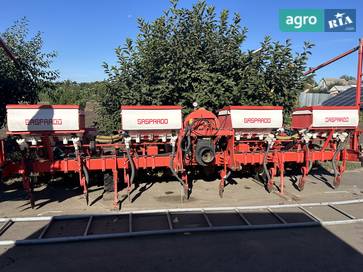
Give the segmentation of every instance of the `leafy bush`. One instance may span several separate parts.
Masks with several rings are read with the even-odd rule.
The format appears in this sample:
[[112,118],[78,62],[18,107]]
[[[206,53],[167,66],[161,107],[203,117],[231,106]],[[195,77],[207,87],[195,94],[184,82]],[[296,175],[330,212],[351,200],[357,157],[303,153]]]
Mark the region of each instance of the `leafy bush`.
[[51,104],[75,104],[80,106],[85,107],[87,101],[98,100],[98,96],[102,91],[105,87],[103,82],[99,82],[81,83],[73,82],[69,80],[66,80],[62,82],[58,82],[54,84],[55,88],[54,89],[45,91],[41,93],[40,98],[41,101],[49,102]]
[[286,112],[290,112],[297,102],[299,92],[303,89],[305,80],[303,73],[312,45],[306,42],[301,53],[293,53],[289,39],[286,43],[272,42],[270,36],[264,39],[259,50],[242,52],[241,47],[246,38],[247,29],[241,26],[241,16],[235,13],[231,21],[227,10],[222,11],[218,18],[214,6],[208,6],[205,1],[199,1],[191,9],[179,8],[176,1],[172,1],[169,9],[165,11],[162,16],[149,23],[142,19],[138,19],[139,33],[136,40],[127,39],[125,46],[116,48],[117,65],[104,64],[104,68],[108,77],[106,89],[100,99],[101,110],[100,114],[101,118],[100,122],[102,131],[110,131],[119,128],[119,107],[126,104],[135,105],[182,105],[187,113],[193,108],[191,103],[196,102],[203,107],[215,111],[227,105],[280,105],[285,107]]

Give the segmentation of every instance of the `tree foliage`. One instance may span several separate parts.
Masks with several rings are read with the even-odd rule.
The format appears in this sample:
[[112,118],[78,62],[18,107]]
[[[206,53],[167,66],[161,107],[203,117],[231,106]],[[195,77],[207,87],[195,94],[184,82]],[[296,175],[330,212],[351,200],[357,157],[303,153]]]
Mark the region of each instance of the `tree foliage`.
[[247,29],[241,26],[241,18],[239,14],[235,14],[230,18],[228,10],[223,10],[218,17],[213,6],[208,6],[205,1],[198,1],[191,9],[179,8],[176,1],[172,1],[169,9],[153,22],[147,22],[142,19],[138,19],[139,33],[136,40],[127,39],[124,47],[119,47],[115,50],[117,61],[116,65],[103,64],[108,78],[106,91],[101,97],[101,130],[110,131],[119,127],[119,107],[126,104],[135,105],[182,105],[186,112],[191,111],[193,102],[197,102],[199,106],[215,111],[227,105],[282,105],[289,112],[296,103],[298,94],[303,89],[304,83],[303,75],[311,44],[305,43],[301,53],[293,53],[290,40],[284,43],[272,42],[270,37],[266,37],[257,51],[242,51],[241,47],[246,38]]
[[0,104],[0,128],[4,125],[6,113],[6,104],[29,103],[34,103],[38,101],[38,95],[41,90],[52,87],[51,81],[55,80],[58,75],[57,71],[51,70],[50,67],[52,59],[56,56],[55,52],[46,53],[42,52],[43,42],[40,31],[28,40],[28,23],[26,19],[22,19],[9,28],[3,33],[0,34],[16,57],[18,61],[18,65],[11,61],[0,47],[0,93],[1,97]]
[[340,79],[343,79],[347,81],[355,80],[355,77],[348,75],[344,75],[340,76]]
[[54,89],[42,91],[40,94],[40,101],[52,104],[74,104],[79,105],[82,107],[86,106],[87,101],[97,101],[100,93],[104,90],[105,86],[104,82],[100,81],[90,82],[86,82],[78,83],[70,80],[66,80],[61,82],[54,82]]

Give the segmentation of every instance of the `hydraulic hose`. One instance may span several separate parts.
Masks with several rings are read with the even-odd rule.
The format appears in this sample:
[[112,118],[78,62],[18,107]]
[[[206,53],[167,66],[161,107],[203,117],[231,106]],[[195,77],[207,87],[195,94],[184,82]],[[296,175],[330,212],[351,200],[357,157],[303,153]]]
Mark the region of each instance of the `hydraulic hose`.
[[[313,163],[313,162],[311,159],[309,162],[308,169],[308,173],[309,173],[312,167]],[[309,143],[308,142],[304,145],[306,146],[306,150],[309,151]]]
[[230,171],[225,175],[224,179],[227,180],[228,179],[232,172]]
[[309,165],[308,172],[310,172],[312,168],[313,164],[313,161],[309,161]]
[[338,170],[336,164],[336,158],[341,151],[345,148],[346,143],[350,137],[350,133],[348,133],[348,134],[344,141],[340,142],[338,145],[337,149],[334,154],[333,157],[332,162],[332,166],[334,173],[335,178],[339,175]]
[[172,173],[177,179],[179,183],[183,186],[184,186],[184,182],[183,181],[178,175],[175,170],[173,165],[174,165],[175,149],[175,145],[172,145],[172,152],[170,160],[169,167]]
[[66,155],[64,151],[58,146],[55,146],[53,149],[53,154],[54,158],[58,159],[62,159],[66,157]]
[[82,165],[83,175],[84,173],[85,179],[87,186],[88,187],[90,179],[89,177],[89,173],[87,167],[84,165]]
[[334,175],[335,179],[338,175],[338,170],[336,164],[336,158],[339,153],[341,150],[340,145],[341,147],[341,143],[339,143],[337,148],[333,156],[332,161],[332,166],[334,173]]
[[135,174],[135,166],[130,154],[130,150],[129,147],[126,147],[126,151],[127,157],[129,161],[131,168],[131,174],[129,182],[131,186],[132,185],[134,180]]
[[89,173],[87,167],[84,165],[82,165],[82,171],[84,175],[85,179],[85,186],[83,188],[85,195],[85,197],[87,205],[88,205],[89,201],[88,186],[89,188]]
[[271,177],[267,167],[267,156],[269,152],[270,148],[270,144],[268,144],[267,147],[265,154],[264,152],[263,166],[265,174],[266,174],[267,182],[269,181]]
[[188,126],[185,132],[182,142],[186,141],[185,140],[185,138],[187,143],[186,146],[183,146],[182,144],[181,148],[183,152],[188,152],[190,150],[191,144],[191,139],[190,134],[191,126]]

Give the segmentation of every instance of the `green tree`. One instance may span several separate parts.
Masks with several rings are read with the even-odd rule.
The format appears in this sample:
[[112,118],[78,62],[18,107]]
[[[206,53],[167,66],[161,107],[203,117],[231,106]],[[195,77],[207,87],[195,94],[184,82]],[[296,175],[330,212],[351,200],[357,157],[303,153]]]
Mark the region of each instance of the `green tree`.
[[183,106],[186,113],[192,109],[192,103],[196,102],[203,107],[215,111],[227,105],[263,105],[268,104],[285,106],[287,111],[291,111],[297,100],[297,96],[303,88],[305,79],[303,73],[311,45],[306,43],[301,53],[293,54],[290,40],[284,43],[274,42],[268,37],[262,42],[260,50],[243,52],[241,46],[246,38],[247,29],[241,26],[241,19],[239,14],[235,14],[230,18],[228,10],[223,10],[218,17],[213,6],[208,6],[205,1],[198,1],[191,9],[179,8],[176,1],[172,1],[169,9],[163,12],[162,16],[150,23],[138,18],[139,32],[136,40],[127,39],[124,47],[116,48],[117,65],[110,65],[104,62],[104,69],[108,77],[106,89],[101,97],[100,103],[101,129],[105,131],[111,131],[119,128],[119,107],[126,104],[135,105],[174,105],[178,104]]
[[302,53],[293,53],[291,41],[287,39],[284,43],[276,42],[271,42],[271,39],[268,35],[261,44],[261,49],[257,52],[247,52],[250,56],[242,77],[239,90],[242,95],[238,102],[249,105],[267,105],[284,106],[285,116],[289,114],[297,104],[299,93],[303,90],[306,83],[310,81],[310,78],[303,75],[308,57],[311,54],[309,50],[313,45],[305,41]]
[[29,103],[34,103],[38,101],[38,95],[40,91],[46,88],[52,88],[52,81],[58,77],[57,71],[51,70],[50,67],[52,59],[56,56],[55,52],[46,53],[42,52],[43,42],[40,31],[28,40],[28,22],[24,17],[4,32],[0,34],[6,42],[8,46],[17,58],[16,64],[6,55],[2,48],[0,48],[0,93],[1,97],[0,104],[0,127],[4,126],[6,113],[6,104]]
[[355,80],[355,77],[347,75],[344,75],[340,76],[340,79],[345,79],[346,81]]
[[315,74],[310,74],[308,75],[307,75],[305,80],[303,89],[305,90],[307,89],[311,90],[308,92],[312,92],[318,85],[318,84],[315,80]]
[[79,83],[68,80],[63,81],[54,83],[54,89],[42,91],[40,94],[40,100],[52,104],[75,104],[85,107],[87,101],[98,101],[98,96],[104,88],[104,82],[91,82]]

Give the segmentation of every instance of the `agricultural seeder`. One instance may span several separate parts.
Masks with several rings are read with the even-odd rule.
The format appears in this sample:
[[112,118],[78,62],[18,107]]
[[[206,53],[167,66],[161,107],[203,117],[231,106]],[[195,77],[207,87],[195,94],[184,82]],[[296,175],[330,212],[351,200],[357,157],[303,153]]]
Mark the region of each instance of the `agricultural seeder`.
[[220,178],[218,193],[222,198],[225,184],[231,173],[251,169],[260,174],[268,191],[274,190],[275,176],[279,175],[280,181],[277,187],[280,193],[284,194],[284,176],[286,163],[294,165],[301,175],[297,185],[299,190],[304,190],[305,180],[315,161],[331,161],[334,172],[333,188],[339,187],[347,161],[358,161],[362,159],[362,147],[359,143],[360,131],[358,127],[359,121],[363,42],[359,46],[307,72],[308,74],[353,52],[359,50],[356,102],[355,106],[315,106],[295,109],[292,113],[290,128],[283,125],[283,108],[278,106],[228,106],[214,113],[199,107],[183,118],[181,106],[120,106],[121,127],[117,134],[110,136],[97,135],[96,131],[85,128],[84,113],[78,105],[7,105],[7,130],[8,138],[0,141],[0,167],[2,171],[2,177],[21,175],[24,187],[34,207],[32,179],[40,174],[78,173],[80,185],[88,203],[88,186],[93,172],[112,173],[114,206],[119,207],[118,185],[120,180],[124,182],[129,195],[140,170],[152,174],[161,172],[172,174],[182,187],[186,199],[192,192],[192,175],[197,171],[217,171]]

